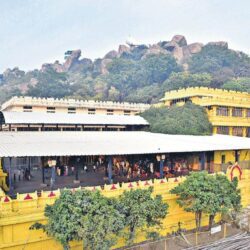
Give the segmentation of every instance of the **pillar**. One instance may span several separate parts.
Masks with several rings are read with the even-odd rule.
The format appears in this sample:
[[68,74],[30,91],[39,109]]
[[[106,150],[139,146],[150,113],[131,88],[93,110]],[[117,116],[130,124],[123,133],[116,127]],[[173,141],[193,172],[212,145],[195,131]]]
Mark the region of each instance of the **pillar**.
[[41,157],[41,163],[42,177],[42,182],[41,186],[47,186],[45,183],[45,173],[44,166],[45,164],[44,157]]
[[81,161],[79,157],[77,159],[76,157],[75,166],[75,178],[74,183],[80,183],[79,176],[79,166]]
[[233,108],[230,107],[229,110],[229,117],[232,117],[233,115]]
[[247,128],[245,127],[243,127],[243,137],[247,137]]
[[108,158],[108,176],[109,182],[111,185],[112,181],[112,172],[113,158],[114,157],[110,156]]
[[11,167],[12,163],[12,157],[9,157],[9,193],[11,197],[14,193],[13,194],[14,190],[14,189],[12,181],[12,170],[11,172],[12,165]]
[[229,127],[229,135],[233,135],[233,127]]
[[163,178],[164,177],[163,174],[164,161],[162,158],[160,161],[160,178]]
[[217,127],[215,126],[213,126],[213,132],[211,133],[216,134],[217,134]]
[[200,162],[201,166],[201,170],[205,170],[205,168],[206,156],[205,152],[202,152],[200,156],[201,160]]

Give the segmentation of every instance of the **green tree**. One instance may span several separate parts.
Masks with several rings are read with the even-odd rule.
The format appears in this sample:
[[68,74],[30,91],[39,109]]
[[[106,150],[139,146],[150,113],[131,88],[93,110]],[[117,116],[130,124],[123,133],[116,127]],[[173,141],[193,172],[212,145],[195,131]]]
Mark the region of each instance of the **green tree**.
[[218,80],[222,82],[228,80],[228,76],[233,77],[246,77],[250,76],[250,57],[242,52],[237,52],[229,49],[225,46],[207,45],[202,48],[201,52],[198,53],[192,57],[189,63],[189,69],[191,73],[207,73],[212,74],[215,78],[219,77]]
[[128,228],[128,232],[127,236],[128,244],[132,244],[136,236],[136,231],[141,229],[141,230],[146,228],[146,231],[148,231],[153,227],[161,227],[161,219],[165,218],[167,214],[168,210],[168,205],[162,201],[162,197],[158,195],[155,197],[152,196],[153,188],[149,188],[147,189],[138,189],[126,191],[119,197],[117,205],[118,210],[125,218],[126,227]]
[[203,172],[193,173],[183,182],[178,185],[178,186],[171,190],[171,193],[178,195],[177,202],[185,211],[194,213],[196,221],[196,226],[198,230],[200,229],[202,214],[204,213],[209,215],[209,228],[211,228],[213,224],[214,219],[217,214],[226,214],[231,210],[235,211],[239,210],[241,206],[240,204],[241,200],[240,191],[237,187],[237,179],[232,182],[230,182],[226,176],[222,175],[210,175],[204,171]]
[[177,203],[187,212],[191,212],[195,214],[196,226],[197,230],[200,230],[202,214],[205,210],[210,198],[211,192],[212,187],[211,186],[212,179],[213,177],[204,171],[202,172],[192,173],[185,181],[181,183],[170,191],[173,195],[174,194],[178,195],[177,199]]
[[140,115],[145,118],[149,123],[151,132],[171,134],[183,134],[200,135],[204,135],[211,134],[212,127],[208,119],[208,117],[204,108],[190,103],[186,103],[185,105],[180,107],[176,106],[172,106],[168,108],[166,107],[157,108],[153,107],[147,110]]
[[250,93],[250,78],[248,77],[243,77],[241,78],[235,78],[228,81],[223,84],[222,87],[224,89],[239,91],[245,91]]
[[86,249],[108,249],[116,243],[116,236],[124,226],[124,219],[123,215],[119,214],[114,205],[114,201],[101,195],[99,191],[94,192],[86,190],[80,190],[73,193],[68,190],[64,190],[53,205],[47,205],[45,209],[45,215],[49,221],[45,225],[37,223],[33,225],[31,229],[42,229],[46,232],[48,236],[53,237],[63,245],[64,249],[69,249],[69,242],[73,240],[83,240],[83,243]]
[[32,85],[29,86],[29,90],[27,91],[27,95],[38,97],[50,97],[61,98],[67,96],[71,94],[70,88],[70,84],[67,81],[67,74],[65,73],[59,73],[55,71],[52,69],[48,69],[44,72],[40,72],[38,76],[38,81],[34,86]]
[[206,73],[192,74],[187,72],[183,72],[175,73],[175,72],[170,75],[170,77],[163,83],[162,88],[163,92],[176,89],[183,88],[191,87],[202,86],[208,87],[211,86],[212,82],[212,78],[210,74]]
[[209,214],[209,228],[211,228],[213,224],[214,219],[217,214],[228,214],[230,210],[231,211],[236,211],[237,213],[241,207],[241,199],[240,190],[236,188],[238,184],[238,180],[236,177],[231,183],[225,175],[220,175],[216,174],[211,180],[211,191],[212,192],[208,193],[209,198],[204,210],[205,214]]

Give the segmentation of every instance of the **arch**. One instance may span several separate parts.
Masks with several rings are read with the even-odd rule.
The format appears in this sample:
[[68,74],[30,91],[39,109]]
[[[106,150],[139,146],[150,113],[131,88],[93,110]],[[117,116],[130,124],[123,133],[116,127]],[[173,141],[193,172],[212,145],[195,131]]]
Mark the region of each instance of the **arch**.
[[231,181],[232,181],[234,177],[238,177],[233,175],[235,174],[233,173],[238,172],[239,174],[239,180],[243,179],[242,178],[242,173],[243,173],[241,168],[238,164],[234,164],[236,165],[233,165],[230,171],[230,175]]

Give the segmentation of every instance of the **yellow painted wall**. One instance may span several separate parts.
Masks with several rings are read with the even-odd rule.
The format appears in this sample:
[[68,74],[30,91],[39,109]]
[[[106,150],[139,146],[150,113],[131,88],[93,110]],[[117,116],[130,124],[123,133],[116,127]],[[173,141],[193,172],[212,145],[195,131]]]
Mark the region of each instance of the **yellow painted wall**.
[[[4,197],[1,198],[0,205],[0,249],[9,250],[45,250],[62,249],[60,245],[53,240],[48,238],[42,231],[38,230],[30,231],[29,228],[34,222],[45,222],[45,218],[43,214],[44,208],[46,204],[52,204],[60,194],[60,190],[54,191],[55,197],[49,197],[50,192],[43,192],[40,198],[36,193],[29,194],[34,198],[31,200],[24,200],[25,194],[19,196],[17,200],[11,200],[8,202],[4,202]],[[179,221],[182,222],[182,228],[189,229],[195,228],[194,215],[183,211],[176,203],[176,196],[169,193],[170,190],[184,180],[186,178],[178,178],[178,182],[173,178],[167,182],[165,179],[163,184],[161,180],[155,180],[155,183],[142,181],[138,185],[132,182],[133,188],[147,188],[150,186],[154,186],[154,195],[158,194],[162,196],[164,201],[169,204],[169,213],[163,221],[163,228],[160,233],[163,235],[177,230]],[[238,183],[241,190],[242,198],[242,204],[244,207],[250,204],[250,170],[244,170],[243,175],[243,179]],[[122,187],[115,185],[116,189],[112,189],[113,185],[107,185],[101,192],[108,197],[116,197],[124,191],[130,189],[129,184],[123,184]],[[81,242],[74,242],[71,248],[77,250],[82,248]],[[202,225],[207,225],[208,221],[207,217],[203,216]],[[143,234],[140,234],[137,239],[138,242],[144,240]],[[96,189],[100,189],[100,187],[96,187]],[[94,188],[86,188],[92,190]]]
[[[206,108],[209,107],[207,110],[208,117],[213,127],[213,134],[217,134],[217,126],[224,126],[229,127],[229,134],[232,135],[233,127],[243,127],[243,136],[246,137],[247,135],[247,130],[250,126],[250,117],[248,117],[247,112],[250,108],[250,94],[245,92],[230,91],[221,89],[216,89],[204,87],[191,87],[177,90],[169,91],[165,93],[165,97],[161,100],[166,106],[170,106],[172,101],[178,105],[183,105],[183,100],[191,100],[194,104],[202,106]],[[218,106],[225,106],[229,108],[230,112],[229,116],[219,116],[215,113]],[[232,107],[242,108],[243,113],[241,117],[236,117],[232,116]]]
[[[214,154],[214,163],[217,164],[221,164],[222,155],[225,155],[225,163],[231,162],[234,163],[235,161],[235,151],[233,150],[229,151],[215,151]],[[239,160],[240,164],[242,162],[250,161],[250,150],[240,150],[239,153]]]

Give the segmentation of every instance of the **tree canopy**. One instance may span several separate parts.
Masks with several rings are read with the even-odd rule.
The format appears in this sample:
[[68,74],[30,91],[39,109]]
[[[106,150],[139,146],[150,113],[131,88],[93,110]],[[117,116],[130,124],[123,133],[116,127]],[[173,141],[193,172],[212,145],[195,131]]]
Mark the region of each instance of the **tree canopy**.
[[145,230],[149,233],[151,228],[154,227],[154,228],[161,225],[161,220],[167,215],[168,205],[162,201],[162,197],[158,195],[155,197],[152,196],[153,188],[149,188],[147,189],[138,189],[126,191],[121,195],[117,204],[117,208],[120,214],[124,215],[125,219],[126,227],[128,227],[128,234],[127,236],[128,244],[132,244],[136,236],[136,230]]
[[172,73],[168,79],[163,83],[162,88],[165,91],[173,90],[177,89],[190,87],[201,86],[207,87],[211,86],[212,82],[212,78],[210,74],[206,73],[199,73],[193,74],[186,72],[179,72],[177,73]]
[[194,213],[196,220],[196,226],[199,231],[201,224],[202,213],[209,214],[209,227],[211,228],[215,216],[219,213],[228,213],[230,209],[238,210],[240,208],[240,204],[241,198],[239,190],[237,188],[237,180],[230,182],[226,176],[220,175],[209,175],[207,172],[203,171],[201,172],[193,173],[183,182],[178,185],[178,186],[171,190],[171,193],[178,195],[177,202],[185,211]]
[[128,231],[128,239],[131,244],[135,237],[136,230],[146,227],[151,228],[152,226],[156,227],[161,225],[161,219],[165,217],[167,213],[168,205],[162,201],[161,196],[152,197],[153,188],[147,189],[137,189],[124,192],[121,196],[114,198],[108,198],[104,196],[98,191],[79,190],[74,192],[67,190],[63,190],[60,196],[53,205],[47,205],[45,209],[45,215],[48,221],[47,224],[35,223],[30,229],[43,229],[46,234],[61,243],[65,250],[70,248],[70,242],[74,240],[83,241],[84,249],[107,250],[116,244],[118,237],[123,233]]
[[202,135],[206,135],[211,134],[211,130],[212,128],[207,116],[206,111],[202,107],[195,105],[191,103],[186,103],[185,105],[180,107],[176,106],[172,106],[168,108],[165,107],[157,108],[152,107],[141,114],[141,116],[145,118],[149,123],[151,132],[171,134],[181,134]]
[[68,190],[63,190],[60,196],[53,205],[47,205],[45,209],[45,215],[49,222],[45,225],[37,223],[32,226],[32,229],[42,229],[51,237],[60,242],[65,249],[69,249],[69,242],[75,240],[82,240],[86,249],[94,249],[99,250],[104,249],[108,249],[116,243],[116,235],[118,235],[119,231],[124,228],[124,217],[114,207],[113,200],[103,196],[97,191],[94,192],[86,190],[80,190],[73,193]]

